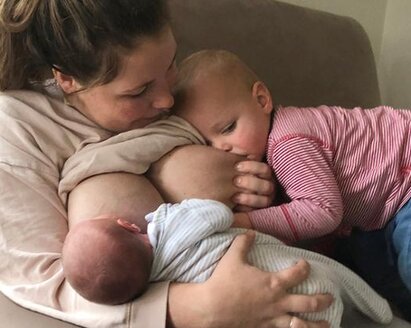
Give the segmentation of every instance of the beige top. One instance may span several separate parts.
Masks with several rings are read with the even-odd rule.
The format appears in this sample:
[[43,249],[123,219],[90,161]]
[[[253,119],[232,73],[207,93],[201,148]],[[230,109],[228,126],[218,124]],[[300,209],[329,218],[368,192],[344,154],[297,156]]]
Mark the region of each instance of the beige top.
[[[151,161],[178,145],[203,142],[191,127],[181,119],[171,117],[170,124],[162,122],[148,128],[127,132],[112,137],[111,133],[100,128],[81,114],[59,100],[31,91],[0,92],[0,291],[21,306],[66,321],[85,327],[133,327],[156,328],[165,326],[168,282],[152,284],[148,292],[137,301],[117,306],[108,306],[91,303],[79,296],[64,279],[60,257],[65,236],[68,230],[66,209],[64,203],[66,194],[80,181],[88,176],[102,172],[121,171],[143,173]],[[144,163],[137,165],[132,159],[141,159],[136,150],[146,152],[145,143],[133,143],[129,141],[143,136],[162,134],[170,128],[181,132],[156,139],[161,141],[155,147],[150,143],[150,157],[144,157]],[[123,157],[118,156],[120,149],[134,149],[134,155]],[[97,156],[89,156],[91,149]],[[61,183],[59,198],[58,191],[60,179]]]

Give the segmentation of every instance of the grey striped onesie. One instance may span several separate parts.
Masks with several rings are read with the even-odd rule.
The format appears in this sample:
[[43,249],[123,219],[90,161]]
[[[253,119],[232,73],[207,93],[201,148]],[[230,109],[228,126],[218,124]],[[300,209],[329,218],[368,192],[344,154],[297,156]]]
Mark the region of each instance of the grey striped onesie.
[[[203,282],[211,275],[217,264],[237,235],[245,232],[245,229],[230,228],[233,220],[233,214],[231,210],[220,202],[210,200],[190,199],[178,204],[163,204],[154,212],[147,215],[148,226],[147,231],[149,239],[153,247],[154,258],[150,281]],[[308,320],[325,320],[330,322],[332,328],[340,328],[343,311],[343,302],[350,303],[374,321],[386,324],[392,320],[392,312],[386,300],[382,298],[358,276],[350,270],[339,263],[322,255],[302,249],[288,246],[271,236],[257,232],[255,242],[249,254],[249,262],[263,270],[272,272],[281,270],[291,266],[299,259],[304,258],[310,263],[311,271],[309,278],[289,292],[299,294],[331,293],[335,300],[329,308],[321,312],[315,313],[303,313],[295,315]]]

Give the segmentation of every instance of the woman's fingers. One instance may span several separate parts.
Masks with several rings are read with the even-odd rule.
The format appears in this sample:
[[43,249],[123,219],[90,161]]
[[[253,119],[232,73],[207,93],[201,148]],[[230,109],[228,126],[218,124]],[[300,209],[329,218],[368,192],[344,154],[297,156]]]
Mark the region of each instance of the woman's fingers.
[[[328,294],[307,295],[293,294],[287,294],[280,300],[279,304],[285,312],[316,312],[321,311],[329,307],[333,301],[333,297]],[[309,264],[305,260],[301,260],[293,266],[275,273],[273,280],[273,284],[281,287],[287,290],[297,285],[305,280],[309,276],[310,270]]]
[[328,294],[306,295],[297,294],[293,295],[294,294],[288,294],[279,302],[280,306],[288,312],[306,312],[306,313],[322,311],[326,309],[331,305],[333,301],[333,297]]
[[287,289],[291,288],[299,284],[305,280],[309,275],[310,271],[310,267],[307,261],[301,260],[294,265],[290,267],[275,273],[275,277],[284,288]]
[[248,263],[248,254],[254,242],[255,236],[255,231],[249,230],[245,233],[237,236],[227,251],[224,257],[219,261],[232,261],[244,263]]
[[[271,322],[275,328],[288,328],[290,327],[295,328],[296,324],[296,318],[292,316],[287,314],[285,315],[274,318]],[[304,327],[306,326],[302,326],[300,327]]]
[[276,318],[272,320],[273,327],[278,328],[328,328],[331,326],[326,321],[310,322],[306,321],[295,316],[289,315],[284,315]]
[[204,288],[203,295],[208,307],[207,311],[214,314],[220,324],[213,324],[213,327],[221,327],[244,328],[248,327],[263,328],[289,328],[292,321],[291,328],[330,328],[326,322],[314,322],[306,321],[300,318],[293,318],[292,313],[301,313],[325,309],[329,303],[329,298],[319,295],[308,296],[304,295],[288,295],[288,290],[302,282],[309,275],[309,266],[306,261],[301,261],[290,268],[276,272],[267,272],[249,265],[247,259],[249,251],[253,244],[255,237],[255,232],[250,231],[237,236],[226,253],[221,259],[211,277],[203,284],[199,284]]

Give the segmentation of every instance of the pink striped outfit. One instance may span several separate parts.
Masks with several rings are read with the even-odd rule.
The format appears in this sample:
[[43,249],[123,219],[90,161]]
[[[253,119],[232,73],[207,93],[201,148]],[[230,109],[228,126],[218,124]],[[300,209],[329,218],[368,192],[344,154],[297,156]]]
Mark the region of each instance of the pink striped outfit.
[[338,107],[321,106],[317,108],[280,107],[274,115],[272,128],[267,145],[267,160],[274,171],[279,183],[291,201],[281,205],[253,211],[249,213],[252,224],[256,230],[270,234],[286,241],[293,241],[322,236],[337,230],[338,234],[348,235],[354,226],[367,231],[384,227],[394,215],[411,197],[411,111],[403,110],[395,110],[389,107],[379,107],[372,109],[345,109]]

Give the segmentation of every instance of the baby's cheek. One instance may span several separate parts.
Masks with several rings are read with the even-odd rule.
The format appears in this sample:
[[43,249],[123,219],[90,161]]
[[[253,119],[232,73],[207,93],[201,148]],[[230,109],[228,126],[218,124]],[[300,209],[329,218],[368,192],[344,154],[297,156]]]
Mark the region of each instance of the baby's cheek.
[[258,144],[258,142],[256,142],[255,138],[256,137],[251,134],[247,135],[249,136],[245,135],[240,145],[240,148],[245,150],[248,154],[253,153],[254,153],[259,149]]

